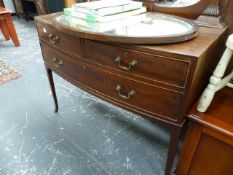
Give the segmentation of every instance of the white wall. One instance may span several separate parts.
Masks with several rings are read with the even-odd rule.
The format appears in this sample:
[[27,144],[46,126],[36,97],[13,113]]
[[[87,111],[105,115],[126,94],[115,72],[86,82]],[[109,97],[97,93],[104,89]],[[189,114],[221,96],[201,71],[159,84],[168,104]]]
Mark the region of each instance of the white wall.
[[3,0],[4,2],[4,4],[6,8],[11,10],[13,14],[14,12],[15,14],[15,9],[13,3],[13,1],[11,0]]

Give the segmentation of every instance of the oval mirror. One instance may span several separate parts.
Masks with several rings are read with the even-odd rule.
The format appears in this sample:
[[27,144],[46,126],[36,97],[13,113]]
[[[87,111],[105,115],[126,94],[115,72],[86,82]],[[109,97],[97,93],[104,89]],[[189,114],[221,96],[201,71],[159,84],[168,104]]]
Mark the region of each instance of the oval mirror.
[[209,0],[156,0],[155,4],[154,2],[153,10],[154,12],[158,12],[175,15],[187,18],[193,19],[197,19],[203,12],[207,7],[209,4]]
[[156,44],[175,43],[185,41],[194,38],[197,34],[198,27],[193,21],[182,18],[164,14],[158,13],[145,13],[140,15],[139,15],[116,22],[112,24],[106,23],[90,22],[76,18],[70,17],[63,15],[59,16],[55,18],[57,24],[61,27],[69,28],[69,29],[78,34],[81,38],[85,38],[95,40],[121,43],[134,44]]

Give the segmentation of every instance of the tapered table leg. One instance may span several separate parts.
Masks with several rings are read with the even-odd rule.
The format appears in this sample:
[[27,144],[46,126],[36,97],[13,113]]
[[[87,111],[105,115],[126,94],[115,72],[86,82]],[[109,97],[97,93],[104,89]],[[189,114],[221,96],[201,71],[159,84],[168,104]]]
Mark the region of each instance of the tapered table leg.
[[16,47],[20,46],[20,42],[19,42],[15,28],[13,23],[12,18],[10,13],[5,13],[7,14],[3,14],[7,28],[11,38],[13,41]]
[[58,112],[58,103],[57,99],[56,92],[55,88],[54,83],[52,72],[52,70],[48,68],[46,68],[46,70],[50,86],[54,101],[55,105],[55,107],[54,111],[57,112]]
[[10,36],[5,23],[4,18],[2,19],[0,19],[0,28],[4,37],[6,40],[10,40]]
[[178,126],[173,128],[172,128],[170,132],[171,132],[170,135],[170,142],[168,152],[167,161],[165,169],[165,175],[170,175],[171,173],[172,167],[175,157],[177,150],[177,149],[179,142],[180,137],[182,128],[181,125],[179,128]]

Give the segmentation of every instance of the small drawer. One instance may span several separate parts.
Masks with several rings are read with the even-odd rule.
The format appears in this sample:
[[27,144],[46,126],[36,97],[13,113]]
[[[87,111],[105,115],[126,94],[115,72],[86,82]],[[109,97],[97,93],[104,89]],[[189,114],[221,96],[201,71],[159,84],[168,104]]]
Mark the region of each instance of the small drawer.
[[133,109],[133,110],[149,116],[156,116],[159,118],[175,121],[179,115],[179,111],[182,100],[183,94],[143,83],[111,72],[103,70],[97,67],[86,64],[81,61],[76,60],[65,55],[52,49],[47,46],[42,44],[42,50],[45,62],[51,69],[59,74],[59,75],[72,80],[72,82],[76,82],[76,85],[80,85],[89,91],[100,97],[107,99],[115,104],[128,109]]
[[61,51],[66,53],[70,55],[77,56],[81,56],[81,50],[80,39],[69,35],[58,31],[55,29],[39,23],[37,23],[37,27],[40,39],[42,40],[53,47],[55,47]]
[[96,42],[88,40],[85,40],[84,47],[84,52],[85,58],[95,63],[114,69],[124,71],[135,76],[139,76],[150,80],[159,82],[178,87],[185,88],[188,74],[190,67],[190,61],[187,61],[170,58],[139,52],[117,47]]

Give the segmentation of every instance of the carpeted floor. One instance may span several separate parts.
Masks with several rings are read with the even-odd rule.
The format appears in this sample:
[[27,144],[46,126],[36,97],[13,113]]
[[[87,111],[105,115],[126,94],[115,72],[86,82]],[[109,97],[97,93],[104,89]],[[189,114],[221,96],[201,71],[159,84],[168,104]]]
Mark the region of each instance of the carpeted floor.
[[57,76],[55,76],[55,80],[60,108],[56,115],[53,111],[53,102],[46,75],[43,64],[37,33],[33,21],[25,22],[25,20],[14,18],[15,25],[21,42],[21,47],[16,48],[11,41],[5,41],[0,33],[0,58],[23,74],[19,79],[8,82],[0,86],[0,174],[9,175],[101,175],[163,175],[165,165],[169,138],[169,133],[165,128],[149,121],[145,120],[138,116],[110,105],[78,89]]

